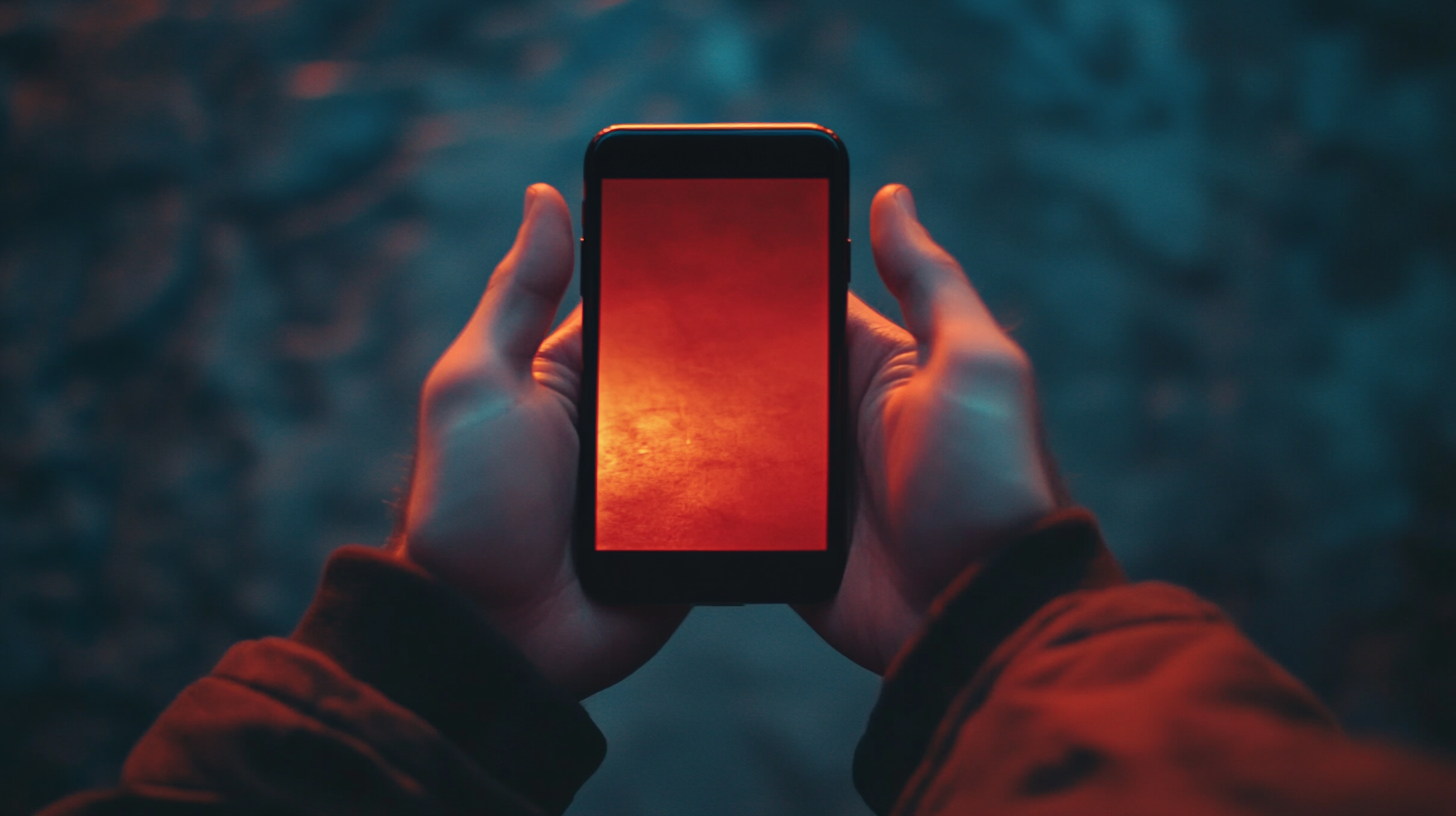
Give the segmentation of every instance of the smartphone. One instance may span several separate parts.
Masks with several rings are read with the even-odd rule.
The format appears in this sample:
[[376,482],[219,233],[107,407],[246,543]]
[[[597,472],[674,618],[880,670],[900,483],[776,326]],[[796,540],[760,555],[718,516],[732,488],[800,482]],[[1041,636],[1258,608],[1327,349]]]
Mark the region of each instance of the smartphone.
[[852,451],[847,412],[845,322],[850,260],[848,228],[848,157],[843,144],[829,129],[813,124],[617,125],[599,132],[586,151],[582,224],[583,377],[578,422],[580,450],[573,549],[578,574],[587,593],[602,602],[719,604],[816,601],[831,598],[838,588],[846,560]]

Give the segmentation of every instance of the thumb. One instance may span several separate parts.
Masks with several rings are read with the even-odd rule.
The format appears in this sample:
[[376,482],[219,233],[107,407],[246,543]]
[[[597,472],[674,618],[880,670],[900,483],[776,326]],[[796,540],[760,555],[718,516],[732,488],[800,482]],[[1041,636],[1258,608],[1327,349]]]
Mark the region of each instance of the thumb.
[[539,183],[530,186],[526,191],[523,220],[511,249],[492,274],[469,328],[479,332],[490,347],[517,375],[529,376],[534,357],[550,327],[573,271],[574,245],[570,212],[561,194],[550,185]]
[[954,258],[936,243],[918,220],[913,198],[908,187],[892,183],[879,190],[871,205],[871,243],[877,269],[886,286],[899,302],[908,328],[922,349],[955,341],[948,335],[983,334],[988,329],[999,335],[1000,329]]

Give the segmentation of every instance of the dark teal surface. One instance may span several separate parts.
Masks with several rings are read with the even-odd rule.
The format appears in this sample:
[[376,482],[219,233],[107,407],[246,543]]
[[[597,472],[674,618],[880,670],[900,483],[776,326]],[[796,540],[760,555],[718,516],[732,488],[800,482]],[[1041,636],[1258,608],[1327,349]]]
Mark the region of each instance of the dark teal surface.
[[[874,276],[865,221],[871,195],[884,182],[909,183],[923,217],[1035,360],[1051,438],[1077,498],[1099,514],[1112,546],[1134,575],[1183,581],[1222,604],[1273,654],[1318,689],[1354,730],[1456,750],[1456,198],[1456,6],[1448,1],[966,0],[959,2],[320,2],[190,0],[151,13],[147,3],[6,4],[0,14],[0,811],[18,814],[68,790],[111,782],[125,749],[173,694],[238,638],[287,632],[306,603],[326,552],[346,542],[382,542],[408,462],[419,382],[466,317],[515,231],[525,185],[546,180],[579,200],[582,150],[600,127],[632,121],[814,120],[837,131],[851,152],[855,290],[880,309],[898,314]],[[656,661],[589,703],[613,747],[573,814],[852,813],[848,758],[875,693],[875,679],[833,653],[783,608],[699,609]]]

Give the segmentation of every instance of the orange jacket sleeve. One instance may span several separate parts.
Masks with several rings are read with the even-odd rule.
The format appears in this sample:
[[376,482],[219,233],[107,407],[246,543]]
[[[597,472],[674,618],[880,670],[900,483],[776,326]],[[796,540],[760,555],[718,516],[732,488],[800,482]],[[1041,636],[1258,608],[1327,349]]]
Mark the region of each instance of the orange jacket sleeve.
[[[1174,586],[1126,583],[1087,513],[1070,509],[1046,519],[988,565],[960,576],[933,611],[930,622],[892,667],[855,757],[855,782],[876,813],[909,816],[971,813],[1034,814],[1172,813],[1209,814],[1456,814],[1456,770],[1433,760],[1349,739],[1311,693],[1253,646],[1215,607]],[[244,642],[230,651],[213,672],[184,691],[133,749],[117,788],[70,797],[47,809],[48,816],[235,813],[426,813],[559,814],[605,754],[604,740],[578,704],[550,686],[462,597],[429,576],[373,550],[346,547],[331,559],[315,602],[292,638]]]
[[1125,584],[1086,511],[1068,510],[1052,516],[986,568],[968,573],[946,594],[928,626],[892,667],[855,758],[855,780],[870,806],[880,814],[1228,814],[1456,814],[1456,767],[1400,751],[1351,740],[1307,689],[1254,646],[1217,608],[1183,589],[1160,583]]
[[329,560],[319,592],[290,639],[270,638],[235,645],[209,675],[185,689],[139,741],[126,760],[118,788],[70,796],[46,809],[43,816],[98,816],[102,814],[327,813],[372,814],[559,814],[605,755],[605,740],[576,701],[551,686],[511,645],[489,627],[467,599],[420,570],[373,549],[346,546]]

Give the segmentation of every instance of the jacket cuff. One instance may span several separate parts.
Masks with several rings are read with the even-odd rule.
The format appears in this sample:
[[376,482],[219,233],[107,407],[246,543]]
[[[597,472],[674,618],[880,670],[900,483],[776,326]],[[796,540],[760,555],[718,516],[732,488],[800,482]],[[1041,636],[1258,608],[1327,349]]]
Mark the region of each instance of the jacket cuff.
[[347,546],[336,551],[326,564],[319,592],[291,638],[329,656],[352,675],[423,718],[507,787],[552,814],[563,811],[578,789],[600,764],[607,748],[603,736],[577,701],[551,684],[506,638],[495,631],[468,599],[416,566],[374,548]]
[[1068,508],[1045,517],[988,564],[969,567],[938,598],[922,631],[899,655],[886,673],[881,692],[855,754],[853,769],[854,784],[872,810],[881,815],[889,812],[922,760],[950,704],[1002,642],[1051,601],[1069,592],[1126,583],[1125,575],[1104,544],[1093,514],[1083,508]]

